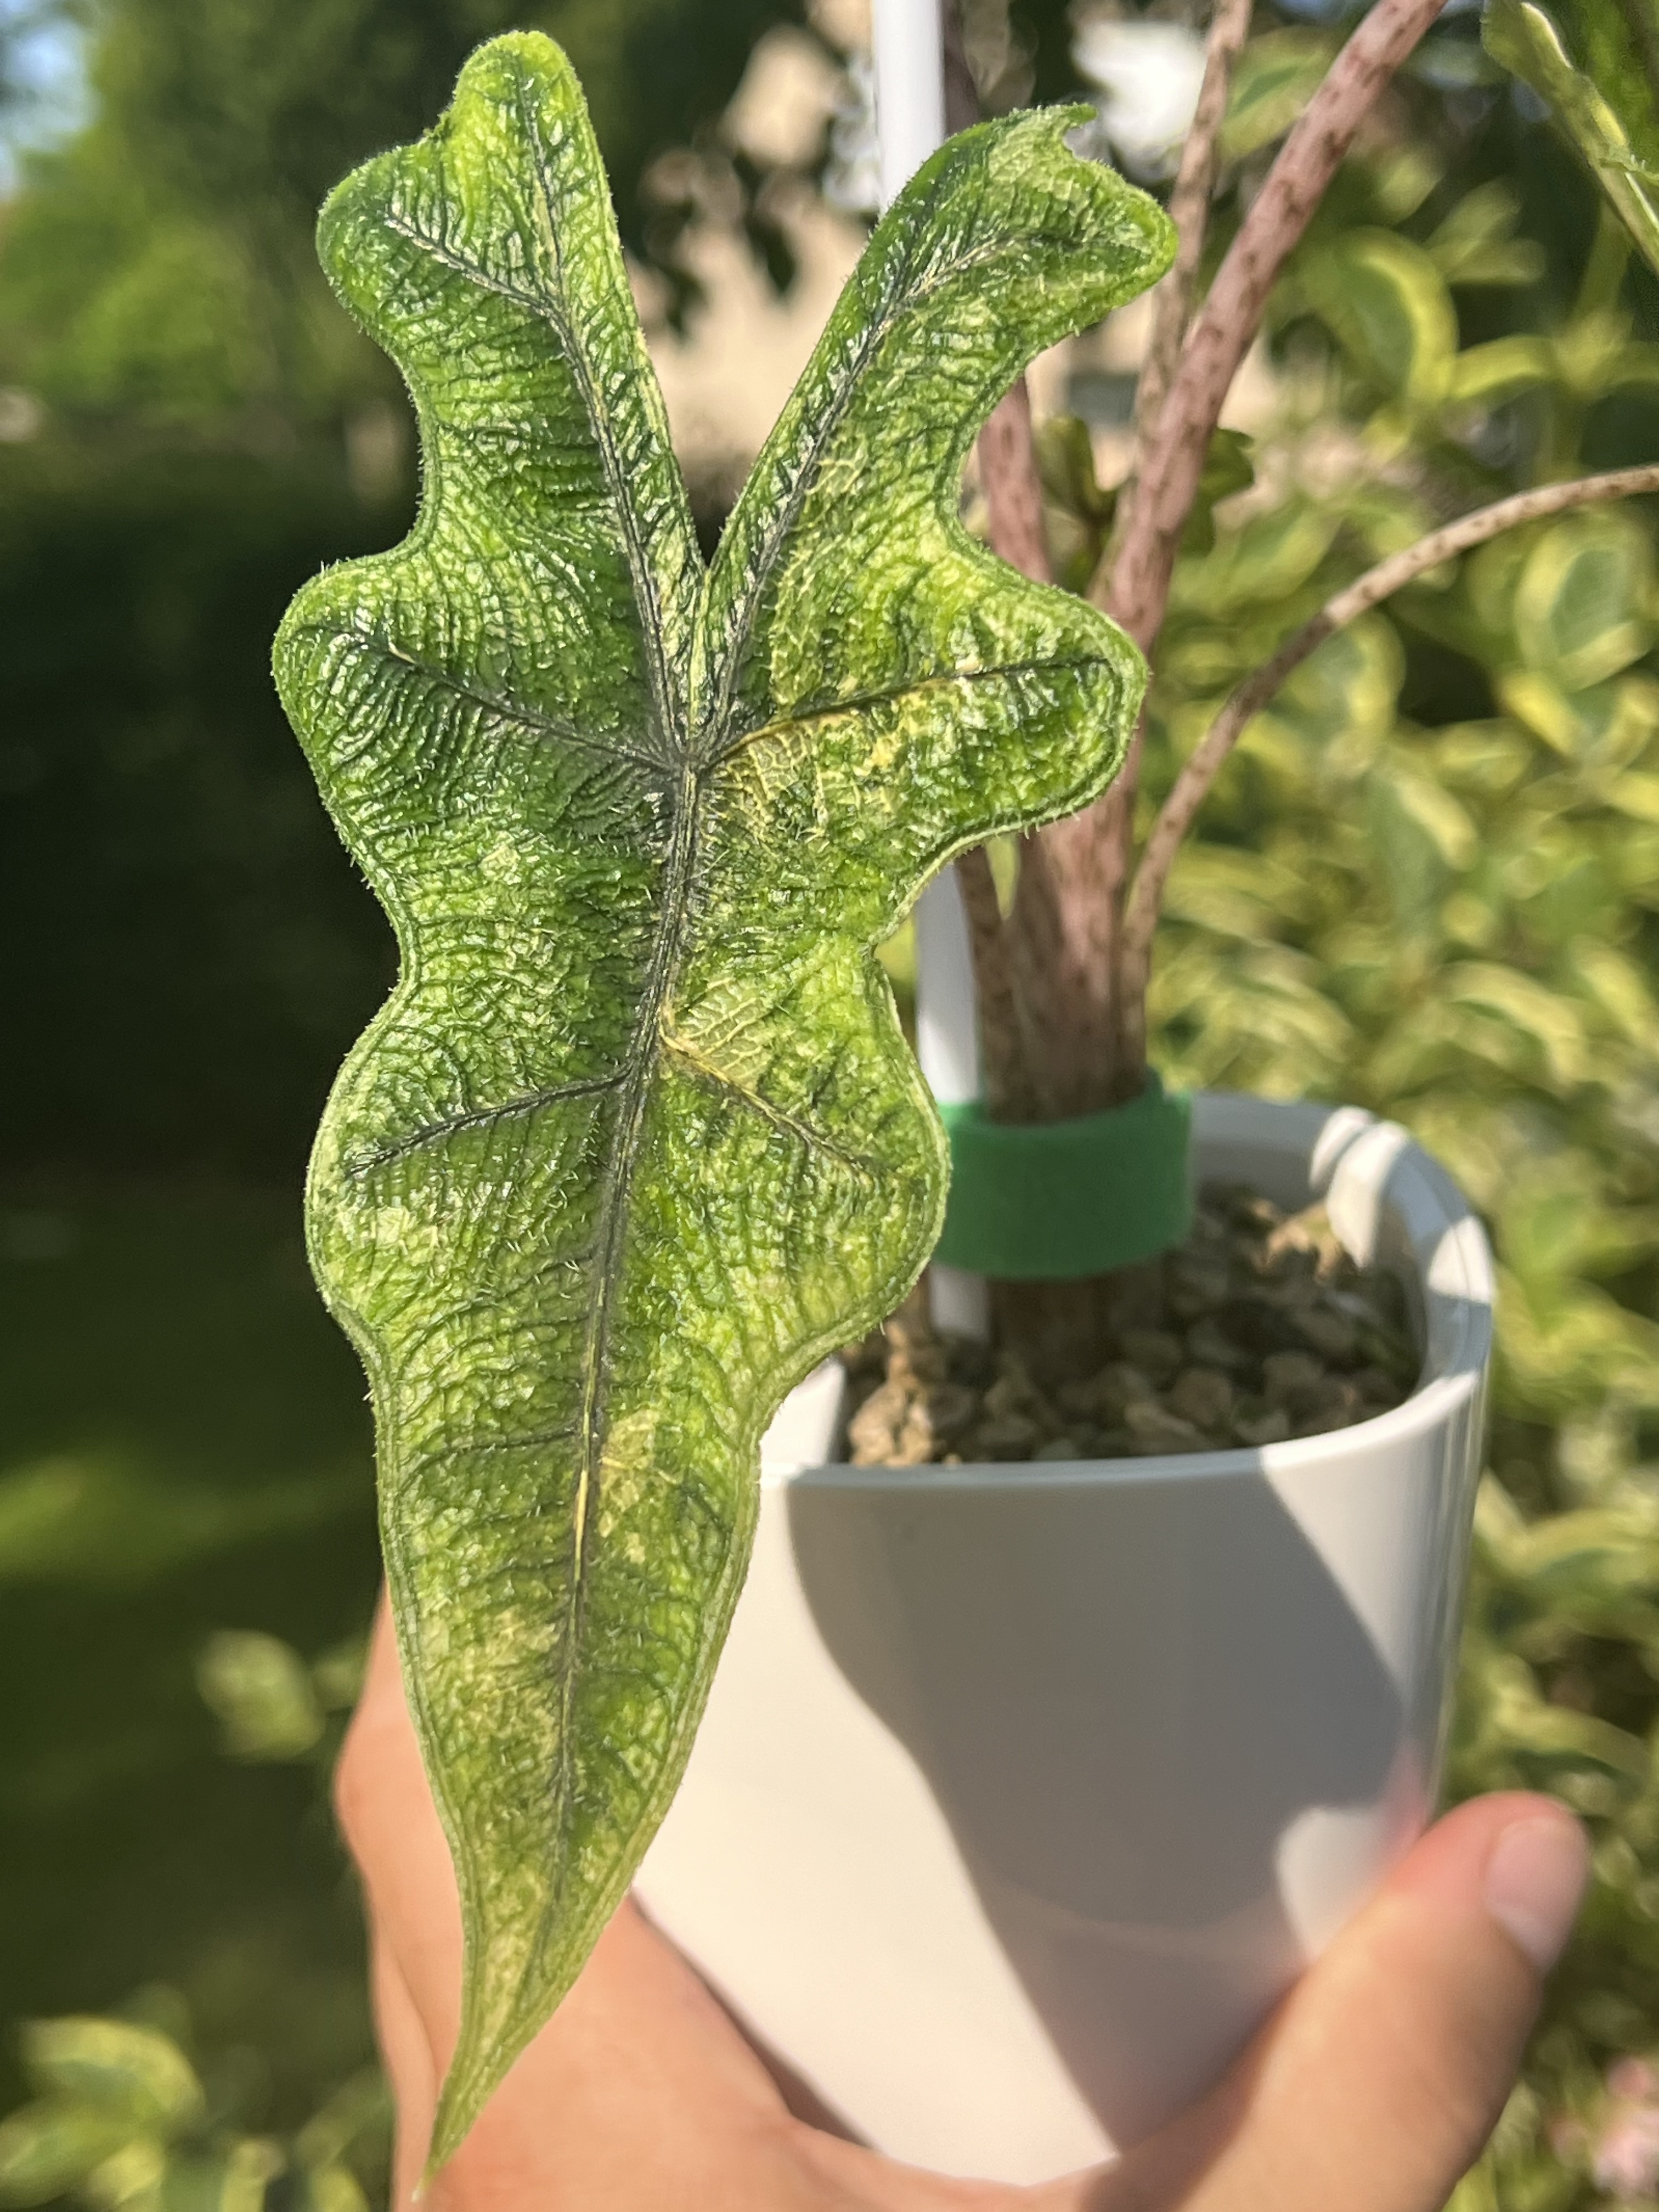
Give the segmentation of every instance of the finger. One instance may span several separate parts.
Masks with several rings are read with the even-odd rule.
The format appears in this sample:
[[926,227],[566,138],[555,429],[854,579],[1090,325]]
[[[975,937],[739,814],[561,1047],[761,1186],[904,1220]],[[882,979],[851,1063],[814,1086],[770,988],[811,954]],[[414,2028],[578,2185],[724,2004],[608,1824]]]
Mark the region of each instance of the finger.
[[371,1936],[371,1988],[377,2038],[394,2103],[396,2130],[391,2198],[392,2212],[405,2212],[415,2204],[436,2107],[437,2076],[428,2041],[398,1965],[386,1943],[376,1935]]
[[1437,2212],[1480,2150],[1510,2088],[1547,1972],[1568,1939],[1588,1873],[1588,1848],[1579,1824],[1553,1800],[1513,1794],[1475,1801],[1447,1817],[1424,1838],[1380,1893],[1300,1983],[1240,2066],[1200,2112],[1129,2159],[1083,2201],[1103,2212]]
[[462,1941],[459,1906],[448,1846],[434,1804],[408,1710],[389,1610],[383,1597],[372,1636],[364,1686],[335,1771],[336,1816],[363,1881],[377,1944],[389,1954],[426,2035],[429,2064],[446,2063],[459,2029]]
[[[824,2203],[794,2154],[799,2130],[765,2068],[711,1993],[638,1911],[624,1902],[558,2012],[519,2059],[466,2141],[426,2193],[434,2208],[544,2203],[605,2206],[608,2212],[763,2211]],[[374,1942],[376,2020],[399,2115],[396,2207],[408,2207],[427,2152],[438,2080],[454,2045],[461,1973],[461,1923],[453,1868],[420,1757],[385,1608],[377,1620],[364,1686],[336,1772],[339,1820],[363,1877]]]

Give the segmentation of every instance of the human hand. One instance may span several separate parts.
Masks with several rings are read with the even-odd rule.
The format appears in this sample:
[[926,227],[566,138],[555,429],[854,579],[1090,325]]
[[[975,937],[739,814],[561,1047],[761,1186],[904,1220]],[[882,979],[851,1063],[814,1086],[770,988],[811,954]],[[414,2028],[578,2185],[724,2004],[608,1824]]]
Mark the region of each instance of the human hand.
[[[1466,1804],[1432,1829],[1287,1998],[1222,2084],[1198,2107],[1115,2164],[1032,2189],[947,2179],[901,2166],[848,2139],[751,2044],[682,1957],[630,1903],[620,1909],[558,2013],[517,2063],[464,2145],[425,2192],[433,2212],[1438,2212],[1501,2109],[1540,1997],[1540,1980],[1567,1939],[1584,1881],[1587,1850],[1577,1823],[1552,1800],[1510,1793]],[[376,2021],[398,2112],[392,2212],[410,2207],[459,2016],[462,1930],[453,1870],[408,1713],[388,1618],[382,1607],[365,1686],[337,1771],[338,1814],[368,1893]]]

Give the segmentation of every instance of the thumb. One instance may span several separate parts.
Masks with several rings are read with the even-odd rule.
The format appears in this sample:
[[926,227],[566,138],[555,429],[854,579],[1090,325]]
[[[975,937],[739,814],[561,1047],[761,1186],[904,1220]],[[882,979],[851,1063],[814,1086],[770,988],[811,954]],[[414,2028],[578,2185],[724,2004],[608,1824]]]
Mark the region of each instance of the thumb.
[[1200,2112],[1124,2162],[1097,2201],[1103,2212],[1166,2206],[1192,2212],[1437,2212],[1480,2151],[1511,2087],[1547,1972],[1568,1940],[1588,1875],[1588,1844],[1577,1821],[1550,1799],[1509,1793],[1470,1802],[1440,1821],[1415,1847],[1377,1896],[1304,1978],[1244,2058]]

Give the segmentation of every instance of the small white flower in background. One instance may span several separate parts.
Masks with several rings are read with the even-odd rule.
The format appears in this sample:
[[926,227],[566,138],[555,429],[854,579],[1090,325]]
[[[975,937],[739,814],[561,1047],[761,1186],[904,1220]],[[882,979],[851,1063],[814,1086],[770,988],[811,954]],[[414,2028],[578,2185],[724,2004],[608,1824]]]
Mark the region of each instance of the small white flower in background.
[[40,403],[28,392],[15,387],[0,387],[0,443],[17,444],[27,442],[38,435],[45,423],[45,410]]
[[1084,18],[1073,35],[1073,58],[1081,76],[1102,94],[1097,121],[1086,135],[1103,141],[1130,174],[1149,179],[1173,175],[1195,110],[1204,73],[1204,42],[1194,31],[1180,24],[1141,21],[1125,21],[1098,15]]
[[1607,2106],[1594,2141],[1590,2168],[1596,2185],[1623,2200],[1647,2200],[1659,2189],[1659,2069],[1644,2058],[1627,2058],[1614,2064],[1607,2076]]

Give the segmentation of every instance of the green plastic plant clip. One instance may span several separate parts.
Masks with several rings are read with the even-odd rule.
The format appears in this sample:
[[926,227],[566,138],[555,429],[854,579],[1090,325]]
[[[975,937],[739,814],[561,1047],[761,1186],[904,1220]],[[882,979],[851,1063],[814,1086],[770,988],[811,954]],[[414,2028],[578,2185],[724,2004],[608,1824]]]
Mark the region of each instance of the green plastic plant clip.
[[1058,1123],[1018,1125],[993,1122],[977,1102],[944,1107],[953,1171],[945,1227],[934,1255],[938,1262],[1000,1280],[1073,1280],[1147,1259],[1182,1242],[1192,1226],[1193,1195],[1190,1165],[1191,1095],[1167,1091],[1153,1073],[1145,1091],[1131,1103]]

